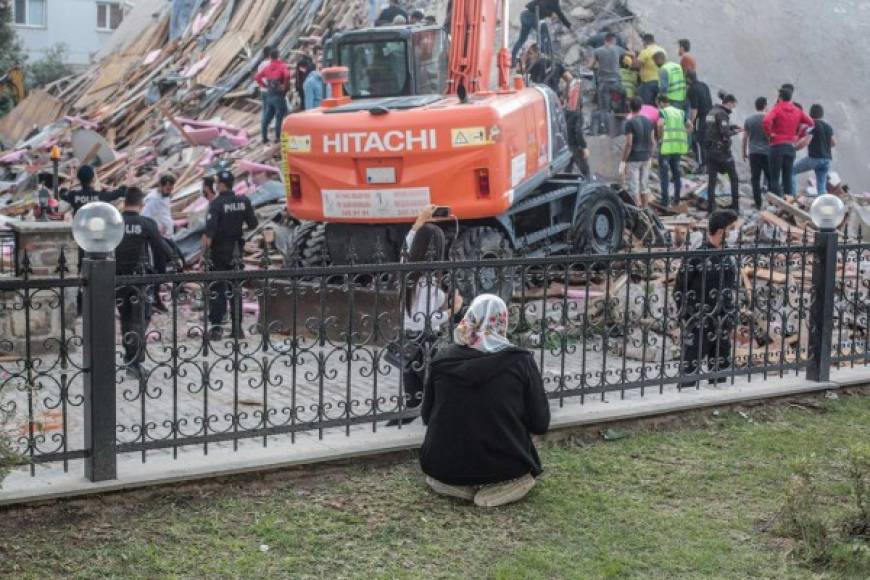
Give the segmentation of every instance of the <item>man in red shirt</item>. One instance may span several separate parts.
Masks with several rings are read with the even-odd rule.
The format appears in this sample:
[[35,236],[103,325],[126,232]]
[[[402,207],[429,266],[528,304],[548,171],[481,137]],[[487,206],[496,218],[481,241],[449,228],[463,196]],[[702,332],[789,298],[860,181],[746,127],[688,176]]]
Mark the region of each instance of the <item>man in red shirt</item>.
[[791,102],[792,94],[788,87],[780,89],[778,102],[764,118],[762,126],[769,139],[770,145],[769,153],[771,186],[773,191],[776,195],[789,197],[794,195],[792,181],[793,168],[796,155],[795,145],[803,127],[813,129],[814,121]]
[[286,96],[290,80],[290,73],[288,67],[279,57],[279,49],[272,48],[269,55],[270,63],[255,75],[255,81],[264,92],[261,131],[263,143],[269,143],[268,134],[268,128],[273,119],[275,120],[276,141],[280,142],[282,123],[288,111]]

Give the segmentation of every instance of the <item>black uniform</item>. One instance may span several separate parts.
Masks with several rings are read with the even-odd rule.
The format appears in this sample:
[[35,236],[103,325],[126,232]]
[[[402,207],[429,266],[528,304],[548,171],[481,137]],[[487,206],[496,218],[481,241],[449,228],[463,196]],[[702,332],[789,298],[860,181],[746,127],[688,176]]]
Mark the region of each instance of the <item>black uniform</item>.
[[65,191],[60,194],[61,199],[72,206],[74,215],[86,204],[99,201],[110,203],[124,197],[126,193],[126,188],[121,188],[114,191],[97,191],[88,186],[77,189]]
[[[701,367],[702,361],[707,360],[709,372],[723,371],[731,366],[731,341],[730,334],[737,322],[737,266],[735,258],[731,255],[717,254],[706,257],[697,257],[686,260],[679,271],[674,292],[675,301],[679,309],[682,322],[682,359],[681,375],[703,373]],[[717,250],[712,246],[705,243],[704,250]]]
[[[250,200],[246,197],[235,195],[232,191],[219,194],[210,204],[206,226],[206,235],[211,239],[211,271],[228,271],[234,269],[234,252],[242,246],[244,224],[253,230],[259,223]],[[231,290],[227,282],[219,281],[214,283],[210,293],[209,319],[213,327],[220,325],[227,311],[227,301],[230,297]],[[240,304],[234,299],[232,325],[234,334],[239,331],[240,315]]]
[[[165,264],[169,257],[169,248],[159,234],[157,226],[153,220],[134,211],[124,211],[123,216],[125,231],[124,238],[116,250],[116,274],[120,276],[142,274],[146,273]],[[151,289],[141,285],[128,285],[116,288],[116,301],[121,321],[122,340],[125,351],[124,364],[139,363],[145,359],[144,347],[140,349],[150,320],[150,299]],[[149,256],[149,248],[153,263]]]
[[731,209],[739,210],[739,196],[738,181],[735,162],[732,151],[732,138],[737,132],[736,128],[730,124],[730,110],[721,105],[716,105],[709,112],[706,119],[706,125],[707,153],[706,158],[708,174],[708,211],[712,213],[717,209],[715,201],[715,193],[719,174],[727,174],[730,181],[732,200]]

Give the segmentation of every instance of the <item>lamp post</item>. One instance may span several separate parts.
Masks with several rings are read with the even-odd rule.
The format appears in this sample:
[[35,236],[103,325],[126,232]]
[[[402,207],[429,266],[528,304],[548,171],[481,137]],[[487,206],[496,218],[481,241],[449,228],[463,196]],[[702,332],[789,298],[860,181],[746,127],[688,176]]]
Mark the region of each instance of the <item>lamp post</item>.
[[114,316],[115,290],[115,263],[113,252],[124,237],[124,223],[120,212],[112,205],[102,202],[93,202],[81,207],[72,223],[73,238],[86,254],[82,263],[83,304],[83,346],[84,382],[85,447],[90,452],[85,460],[85,475],[92,481],[102,481],[117,478],[115,444],[116,412],[115,373],[115,320]]
[[813,286],[816,294],[812,303],[810,323],[811,328],[809,350],[810,364],[807,370],[807,379],[817,381],[828,381],[830,377],[831,351],[832,343],[834,294],[837,260],[838,229],[845,217],[845,205],[837,196],[825,194],[816,199],[811,206],[810,215],[819,231],[815,234],[816,254],[813,264]]

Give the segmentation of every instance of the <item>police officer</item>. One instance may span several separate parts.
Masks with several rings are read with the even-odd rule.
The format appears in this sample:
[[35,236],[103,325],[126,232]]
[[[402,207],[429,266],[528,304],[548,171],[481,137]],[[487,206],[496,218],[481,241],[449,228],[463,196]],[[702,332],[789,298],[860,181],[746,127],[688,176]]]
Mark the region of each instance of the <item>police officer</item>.
[[[92,202],[100,201],[110,203],[125,196],[127,188],[123,187],[114,191],[97,191],[94,187],[95,175],[95,171],[93,167],[89,165],[82,165],[77,172],[77,178],[80,183],[80,188],[66,191],[60,194],[61,199],[71,205],[74,215],[85,205]],[[128,183],[130,176],[128,173]]]
[[[234,176],[229,170],[223,170],[217,175],[218,195],[209,205],[205,234],[203,238],[203,247],[210,257],[212,271],[229,271],[234,269],[235,256],[236,250],[240,252],[243,241],[243,226],[247,225],[250,229],[257,228],[258,220],[250,200],[246,197],[236,195],[233,190]],[[221,324],[227,311],[227,303],[231,293],[230,283],[216,280],[210,290],[209,309],[209,319],[212,327],[210,333],[212,340],[220,339],[222,333]],[[232,337],[243,338],[241,326],[241,306],[238,299],[234,297],[232,308]]]
[[[85,205],[92,202],[100,201],[110,203],[125,196],[127,190],[126,186],[114,191],[98,191],[93,187],[96,176],[94,168],[89,165],[82,165],[77,172],[77,178],[80,183],[80,188],[65,191],[60,193],[60,198],[71,206],[74,216]],[[82,294],[80,289],[77,295],[77,315],[81,316],[82,308]],[[84,255],[84,250],[78,249],[78,263],[80,270]],[[132,181],[132,168],[127,174],[127,184]]]
[[[139,188],[131,187],[126,190],[123,212],[123,218],[125,231],[122,241],[116,250],[116,274],[120,276],[139,275],[160,270],[169,258],[169,248],[159,233],[157,225],[152,219],[142,216],[141,212],[145,196]],[[116,300],[121,322],[122,341],[124,348],[124,361],[128,374],[137,379],[145,378],[141,364],[145,358],[144,339],[150,319],[151,311],[151,289],[141,285],[132,285],[116,288]]]

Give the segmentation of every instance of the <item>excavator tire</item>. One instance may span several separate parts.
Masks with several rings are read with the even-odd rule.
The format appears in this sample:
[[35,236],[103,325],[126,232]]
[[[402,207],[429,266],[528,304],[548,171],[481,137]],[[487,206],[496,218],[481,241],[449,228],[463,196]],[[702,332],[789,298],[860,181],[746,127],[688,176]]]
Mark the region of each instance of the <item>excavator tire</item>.
[[[506,259],[514,256],[509,241],[503,232],[493,227],[484,226],[482,227],[472,227],[462,230],[450,249],[449,253],[451,261],[472,261],[492,259]],[[512,268],[490,267],[485,265],[472,269],[462,269],[455,272],[456,287],[460,292],[466,305],[478,295],[486,293],[499,295],[508,305],[512,298],[516,275]]]
[[326,223],[304,221],[299,224],[292,233],[287,254],[287,265],[291,267],[322,267],[330,264],[326,242]]
[[626,222],[625,207],[618,194],[608,186],[594,188],[586,192],[581,192],[581,197],[574,220],[574,248],[577,253],[584,254],[609,254],[619,251],[624,246],[624,231]]

